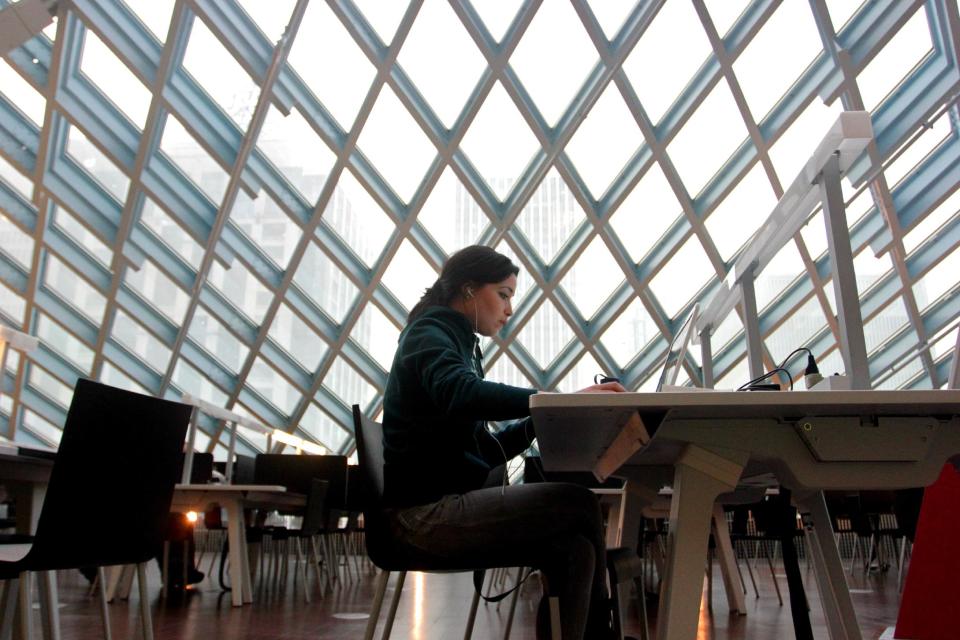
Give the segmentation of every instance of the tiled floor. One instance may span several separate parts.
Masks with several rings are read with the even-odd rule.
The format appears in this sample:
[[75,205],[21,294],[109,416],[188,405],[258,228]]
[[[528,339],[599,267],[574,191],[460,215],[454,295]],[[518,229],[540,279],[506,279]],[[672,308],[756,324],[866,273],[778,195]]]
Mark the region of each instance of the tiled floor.
[[[159,598],[159,573],[151,566],[151,590],[156,640],[268,639],[313,640],[362,637],[373,593],[373,574],[363,571],[360,578],[344,579],[321,598],[315,592],[312,604],[304,603],[302,590],[289,579],[282,590],[277,584],[258,586],[255,604],[233,609],[228,594],[223,592],[208,578],[189,595],[163,600]],[[407,578],[392,638],[401,639],[445,639],[462,637],[473,587],[469,574],[410,574]],[[756,597],[750,587],[747,616],[730,616],[717,571],[713,587],[713,612],[703,605],[698,639],[777,639],[794,637],[789,604],[779,606],[769,570],[763,567],[756,573],[760,596]],[[852,595],[865,638],[877,639],[895,622],[899,601],[895,586],[895,572],[863,577],[859,571],[851,579]],[[90,640],[103,637],[96,599],[87,595],[88,583],[75,571],[60,574],[61,623],[64,640]],[[534,638],[532,614],[540,592],[536,579],[521,591],[511,638],[518,640]],[[480,605],[473,638],[503,638],[509,607],[509,599],[500,605]],[[110,604],[114,638],[140,638],[136,589],[130,601]],[[816,638],[827,638],[812,575],[804,565],[802,569],[811,602],[811,617]],[[628,634],[639,635],[633,600],[628,611]],[[777,577],[786,599],[785,578]],[[39,617],[33,630],[39,638]],[[656,602],[650,602],[651,612],[655,612]]]

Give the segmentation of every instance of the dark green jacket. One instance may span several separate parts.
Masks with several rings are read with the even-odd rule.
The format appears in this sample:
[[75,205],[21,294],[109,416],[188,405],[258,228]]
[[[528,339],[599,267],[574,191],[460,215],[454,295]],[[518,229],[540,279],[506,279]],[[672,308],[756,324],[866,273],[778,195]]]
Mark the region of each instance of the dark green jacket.
[[[525,450],[535,434],[529,420],[529,397],[537,391],[484,380],[478,340],[464,315],[446,306],[435,306],[428,309],[402,331],[385,391],[383,420],[384,438],[384,502],[392,506],[407,506],[432,502],[445,495],[462,493],[479,488],[483,485],[491,469]],[[485,421],[525,418],[492,435],[485,429]]]

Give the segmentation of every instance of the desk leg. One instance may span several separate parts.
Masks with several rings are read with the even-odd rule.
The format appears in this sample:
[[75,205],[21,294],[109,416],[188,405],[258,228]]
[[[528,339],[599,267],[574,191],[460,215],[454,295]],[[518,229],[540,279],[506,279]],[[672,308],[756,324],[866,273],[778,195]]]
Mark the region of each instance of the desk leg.
[[242,509],[238,500],[226,500],[223,505],[227,513],[231,590],[232,605],[236,607],[242,606],[246,602],[252,602],[252,596],[250,592],[245,593],[250,584],[248,571],[245,580],[244,576],[246,565],[244,561],[245,553],[245,531]]
[[801,504],[802,510],[809,512],[807,526],[809,546],[814,564],[820,597],[831,640],[861,640],[862,636],[859,628],[833,532],[823,492],[816,492],[805,497]]
[[746,615],[746,607],[744,593],[740,586],[736,564],[736,559],[729,533],[726,517],[722,505],[714,503],[712,520],[715,542],[723,580],[729,606],[731,613],[737,613],[741,615]]
[[657,640],[686,640],[697,637],[699,606],[703,590],[704,570],[707,554],[707,546],[714,503],[719,494],[734,489],[747,458],[745,454],[735,461],[689,444],[676,465],[671,504],[668,544],[668,558],[657,620]]

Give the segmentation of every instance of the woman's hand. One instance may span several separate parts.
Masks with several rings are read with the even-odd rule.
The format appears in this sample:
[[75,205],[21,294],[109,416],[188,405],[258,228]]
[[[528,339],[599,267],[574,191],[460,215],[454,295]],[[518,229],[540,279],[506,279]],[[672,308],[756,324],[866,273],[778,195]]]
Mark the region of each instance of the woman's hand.
[[607,382],[602,384],[596,384],[580,390],[576,393],[614,392],[627,392],[620,382]]

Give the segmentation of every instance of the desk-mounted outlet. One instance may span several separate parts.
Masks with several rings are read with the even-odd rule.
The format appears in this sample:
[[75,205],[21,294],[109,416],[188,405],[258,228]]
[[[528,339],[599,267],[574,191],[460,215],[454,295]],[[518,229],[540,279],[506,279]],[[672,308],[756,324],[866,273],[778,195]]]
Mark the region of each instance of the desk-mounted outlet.
[[936,419],[926,417],[872,416],[868,418],[856,417],[806,417],[794,423],[796,431],[817,459],[826,462],[916,462],[926,458],[940,424]]

